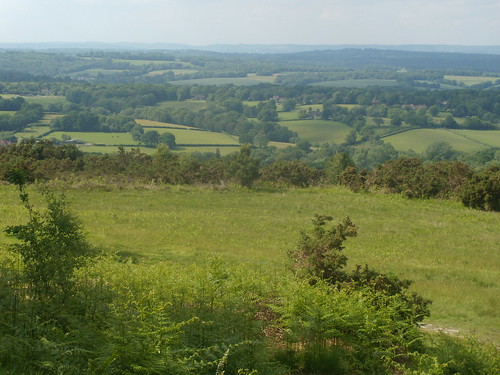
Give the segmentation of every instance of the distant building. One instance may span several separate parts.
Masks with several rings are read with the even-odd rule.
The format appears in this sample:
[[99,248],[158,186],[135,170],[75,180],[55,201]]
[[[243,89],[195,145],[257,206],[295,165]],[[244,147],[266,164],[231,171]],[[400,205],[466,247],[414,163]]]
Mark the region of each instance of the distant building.
[[0,140],[0,147],[2,146],[6,147],[4,146],[8,146],[14,143],[6,140]]

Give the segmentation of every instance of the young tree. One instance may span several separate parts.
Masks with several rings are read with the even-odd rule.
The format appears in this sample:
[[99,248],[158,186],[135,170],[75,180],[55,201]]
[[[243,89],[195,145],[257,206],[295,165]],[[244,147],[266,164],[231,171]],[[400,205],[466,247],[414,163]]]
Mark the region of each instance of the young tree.
[[347,152],[339,152],[334,155],[329,162],[328,161],[325,168],[327,177],[329,182],[335,184],[339,183],[339,177],[344,170],[349,167],[355,167],[355,164]]
[[6,234],[18,239],[22,243],[10,245],[11,250],[19,254],[24,264],[26,277],[34,296],[38,298],[54,298],[59,297],[63,299],[72,292],[74,284],[74,271],[83,265],[93,253],[91,245],[87,242],[83,233],[83,228],[76,218],[68,211],[63,197],[56,197],[48,191],[43,192],[48,204],[45,212],[39,212],[31,205],[25,188],[26,178],[23,172],[18,170],[9,172],[8,180],[18,186],[20,199],[29,214],[29,222],[23,225],[10,226],[5,229]]
[[259,165],[260,163],[258,159],[255,159],[250,156],[251,152],[251,148],[249,144],[242,145],[238,154],[231,160],[230,165],[230,171],[233,176],[235,176],[241,185],[247,187],[251,187],[254,181],[258,178],[259,174]]
[[357,229],[348,216],[336,225],[330,224],[334,217],[316,214],[313,219],[313,227],[309,232],[301,231],[300,238],[297,248],[289,252],[289,256],[294,263],[293,268],[298,276],[308,279],[311,283],[315,283],[318,278],[333,283],[346,281],[347,275],[344,269],[347,263],[347,256],[342,252],[344,248],[343,244],[347,237],[354,237],[357,233]]
[[170,148],[174,148],[176,145],[176,139],[174,134],[167,132],[160,134],[159,137],[158,143],[160,144],[162,143],[166,145]]

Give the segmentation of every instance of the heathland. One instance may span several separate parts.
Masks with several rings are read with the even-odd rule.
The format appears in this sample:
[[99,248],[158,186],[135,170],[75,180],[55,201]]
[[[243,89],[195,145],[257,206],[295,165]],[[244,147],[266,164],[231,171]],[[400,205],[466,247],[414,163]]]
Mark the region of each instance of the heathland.
[[289,54],[221,54],[190,51],[118,51],[0,52],[0,367],[0,373],[131,374],[135,373],[214,374],[411,374],[415,375],[494,374],[498,370],[499,314],[500,111],[498,56],[354,50]]

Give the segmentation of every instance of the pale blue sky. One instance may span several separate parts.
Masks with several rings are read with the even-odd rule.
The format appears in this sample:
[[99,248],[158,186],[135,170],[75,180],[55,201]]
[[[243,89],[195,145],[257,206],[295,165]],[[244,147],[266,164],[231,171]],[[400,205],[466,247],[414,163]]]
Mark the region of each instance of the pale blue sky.
[[194,45],[223,44],[445,44],[468,45],[500,45],[500,0],[261,0],[0,0],[0,42],[84,42],[91,41],[110,42],[181,43]]

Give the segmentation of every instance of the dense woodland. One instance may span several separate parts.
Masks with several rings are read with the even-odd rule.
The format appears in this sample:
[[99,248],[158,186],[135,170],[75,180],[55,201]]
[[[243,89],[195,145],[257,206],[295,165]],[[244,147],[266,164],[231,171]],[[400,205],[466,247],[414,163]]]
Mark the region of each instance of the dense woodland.
[[[500,57],[489,55],[350,50],[268,55],[204,53],[193,51],[67,51],[52,52],[0,51],[0,182],[16,189],[29,221],[3,229],[11,241],[0,254],[0,373],[11,374],[258,374],[495,374],[499,365],[498,349],[473,340],[424,333],[418,326],[432,311],[431,301],[411,291],[411,281],[361,265],[349,269],[344,243],[357,234],[358,228],[348,217],[337,222],[327,214],[316,214],[288,255],[289,273],[279,275],[214,258],[202,266],[167,262],[143,262],[101,252],[88,242],[78,218],[69,211],[64,199],[46,187],[54,185],[84,189],[119,189],[130,186],[193,185],[221,190],[272,191],[341,185],[361,194],[397,194],[416,199],[452,199],[478,210],[500,211],[500,149],[493,147],[470,153],[456,151],[448,142],[434,142],[424,153],[398,151],[383,138],[414,129],[443,129],[500,131]],[[175,136],[142,127],[138,118],[237,136],[240,151],[224,155],[218,152],[178,153]],[[54,132],[128,133],[143,147],[155,150],[149,154],[135,148],[119,147],[117,153],[84,153],[67,135],[61,140],[43,138]],[[279,121],[279,114],[294,112],[300,118],[341,124],[350,130],[344,141],[311,144]],[[192,84],[176,85],[181,81],[206,78],[242,78],[252,73],[261,78],[276,75],[276,81],[251,86]],[[394,86],[327,87],[318,82],[357,80],[393,80]],[[49,115],[47,135],[22,140],[15,135]],[[488,76],[499,79],[468,86],[444,77],[454,74],[472,77]],[[46,209],[32,203],[32,185],[42,187]],[[62,99],[41,105],[26,98],[52,96]],[[182,104],[200,102],[199,109]],[[272,142],[287,144],[277,148]]]

